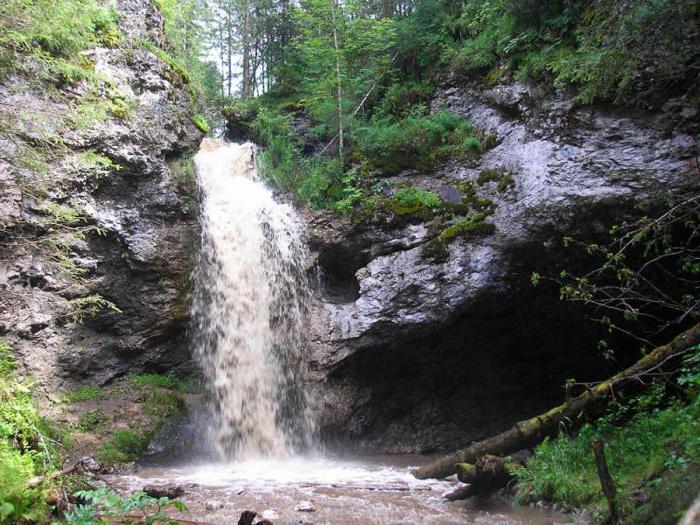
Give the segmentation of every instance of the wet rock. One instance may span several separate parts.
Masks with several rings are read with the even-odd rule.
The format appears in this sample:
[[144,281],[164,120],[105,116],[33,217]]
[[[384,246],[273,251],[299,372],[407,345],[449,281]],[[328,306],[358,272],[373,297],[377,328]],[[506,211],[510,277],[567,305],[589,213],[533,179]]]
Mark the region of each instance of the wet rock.
[[213,511],[221,509],[224,507],[224,503],[219,500],[211,499],[206,501],[205,502],[205,509],[211,511]]
[[274,522],[274,520],[280,519],[280,514],[276,511],[272,509],[266,509],[259,514],[254,522],[256,524],[258,524],[267,521]]
[[130,474],[136,471],[137,467],[135,462],[129,462],[125,463],[122,463],[110,465],[105,466],[105,465],[102,466],[101,473],[108,474]]
[[[432,105],[465,117],[498,141],[477,163],[450,162],[432,175],[409,170],[387,181],[390,186],[411,185],[435,192],[454,203],[466,184],[493,203],[494,213],[488,219],[494,233],[477,238],[457,238],[446,246],[443,259],[427,258],[424,249],[435,225],[418,217],[403,223],[378,216],[359,224],[327,212],[304,212],[318,273],[310,342],[311,375],[316,384],[313,397],[322,435],[339,446],[377,452],[427,452],[458,448],[558,403],[566,375],[593,377],[606,367],[590,355],[602,335],[577,306],[560,302],[556,287],[532,287],[531,273],[555,275],[572,263],[561,238],[598,239],[611,225],[638,215],[660,188],[680,196],[700,188],[695,159],[700,149],[688,126],[675,126],[671,117],[578,106],[560,92],[549,96],[530,86],[520,84],[489,87],[466,85],[438,93]],[[512,177],[512,184],[499,190],[497,181],[479,181],[479,175],[486,170]]]
[[631,500],[640,505],[646,503],[650,502],[650,495],[646,492],[640,490],[636,490],[631,493],[630,498]]
[[257,513],[249,510],[244,510],[241,514],[238,521],[238,525],[252,525],[253,521],[257,515]]
[[[22,166],[21,149],[0,138],[0,231],[3,235],[2,264],[0,271],[0,323],[7,328],[5,336],[21,358],[23,366],[49,392],[66,386],[66,382],[102,384],[122,375],[190,368],[190,355],[184,336],[186,325],[187,283],[194,260],[198,228],[193,212],[184,210],[193,197],[177,181],[169,163],[196,149],[202,136],[189,119],[190,96],[164,63],[137,42],[144,39],[159,45],[163,40],[163,17],[149,0],[119,0],[114,2],[126,45],[88,51],[97,74],[130,101],[131,113],[128,119],[108,118],[85,130],[69,130],[58,116],[73,113],[76,92],[59,90],[52,97],[20,77],[11,75],[0,83],[0,106],[6,118],[18,120],[19,138],[57,136],[65,146],[51,162],[50,173],[38,179]],[[98,295],[114,303],[122,313],[107,309],[78,323],[71,322],[71,301]],[[121,168],[97,178],[72,165],[76,155],[95,149]],[[55,236],[60,232],[47,210],[47,204],[80,210],[80,221],[70,228],[88,228],[85,234]],[[22,198],[17,175],[36,191],[36,195]],[[24,123],[22,114],[37,116]]]
[[314,504],[310,501],[305,500],[300,502],[296,505],[295,504],[294,510],[298,512],[315,512],[316,510]]
[[177,499],[185,494],[185,490],[182,485],[167,484],[165,485],[147,485],[143,487],[143,492],[152,497],[157,498],[166,497],[172,499]]
[[84,458],[80,462],[82,467],[90,472],[100,472],[101,468],[100,464],[96,461],[94,457],[89,456]]

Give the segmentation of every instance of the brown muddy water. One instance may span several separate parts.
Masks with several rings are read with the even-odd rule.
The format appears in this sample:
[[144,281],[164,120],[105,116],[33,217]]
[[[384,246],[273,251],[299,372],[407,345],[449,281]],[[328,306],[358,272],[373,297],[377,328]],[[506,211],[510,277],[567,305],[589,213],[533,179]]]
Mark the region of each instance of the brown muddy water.
[[[460,484],[455,480],[416,480],[410,473],[411,468],[427,462],[430,458],[419,456],[389,456],[357,459],[353,461],[313,457],[299,457],[291,459],[236,462],[228,464],[199,464],[186,466],[143,468],[130,475],[111,476],[108,480],[118,492],[125,494],[153,484],[176,484],[184,488],[186,494],[180,498],[189,508],[189,512],[172,516],[204,523],[227,525],[236,524],[242,511],[249,510],[265,514],[275,524],[332,524],[336,525],[415,524],[554,525],[574,522],[571,516],[527,507],[512,506],[496,497],[458,502],[448,502],[442,497]],[[294,510],[301,502],[311,502],[315,510],[311,512]]]

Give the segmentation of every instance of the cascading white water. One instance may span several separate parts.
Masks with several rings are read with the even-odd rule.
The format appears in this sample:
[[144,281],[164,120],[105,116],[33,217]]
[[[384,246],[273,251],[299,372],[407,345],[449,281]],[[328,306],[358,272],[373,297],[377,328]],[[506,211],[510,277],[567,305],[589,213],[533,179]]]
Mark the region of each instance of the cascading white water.
[[256,457],[283,457],[309,444],[312,433],[312,423],[307,411],[302,385],[301,348],[310,295],[304,265],[306,254],[302,224],[291,206],[276,202],[272,193],[257,176],[254,145],[250,144],[230,144],[216,139],[205,139],[195,160],[201,197],[202,246],[196,272],[193,308],[195,353],[199,359],[206,383],[212,395],[212,412],[209,418],[208,435],[219,459],[228,460]]

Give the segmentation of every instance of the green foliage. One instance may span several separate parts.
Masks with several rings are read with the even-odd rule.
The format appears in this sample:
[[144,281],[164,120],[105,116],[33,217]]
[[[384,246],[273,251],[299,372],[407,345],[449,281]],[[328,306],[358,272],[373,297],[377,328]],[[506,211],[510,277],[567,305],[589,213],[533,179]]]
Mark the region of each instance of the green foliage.
[[80,211],[71,206],[67,206],[52,202],[48,202],[41,207],[42,211],[51,217],[52,221],[57,224],[63,224],[70,225],[78,223],[82,220],[82,215]]
[[186,215],[194,215],[198,211],[199,205],[197,194],[196,171],[196,167],[192,155],[184,155],[168,162],[172,174],[176,181],[180,193],[182,197],[182,213]]
[[97,409],[86,413],[81,416],[75,428],[80,432],[99,432],[106,421],[107,417],[102,410]]
[[67,314],[70,320],[75,323],[82,324],[88,318],[95,316],[107,308],[119,314],[123,312],[112,302],[103,297],[99,294],[92,294],[87,296],[81,297],[71,300],[68,304],[68,310]]
[[189,84],[191,81],[191,77],[185,66],[173,56],[163,49],[159,47],[152,42],[147,40],[142,40],[141,44],[167,66],[172,73],[170,80],[178,84]]
[[559,284],[562,298],[594,307],[598,319],[606,329],[626,334],[633,334],[648,347],[655,344],[649,339],[667,330],[674,332],[685,324],[695,321],[700,314],[700,258],[697,251],[700,217],[700,196],[692,195],[677,201],[664,194],[655,199],[651,214],[610,227],[608,237],[597,243],[585,243],[564,237],[564,245],[577,251],[580,256],[586,259],[588,271],[578,271],[574,268],[563,270],[555,281]]
[[445,111],[440,111],[426,115],[421,115],[415,112],[396,122],[385,117],[375,117],[366,125],[361,127],[357,134],[357,147],[362,156],[374,167],[386,174],[394,174],[409,168],[416,168],[420,170],[431,171],[440,163],[451,157],[473,158],[485,149],[472,126],[466,121]]
[[440,206],[443,202],[436,193],[418,188],[403,188],[396,191],[392,197],[391,202],[392,211],[397,215],[414,215],[425,211],[429,211]]
[[485,222],[491,211],[472,214],[468,216],[455,218],[434,238],[429,241],[423,248],[422,256],[438,261],[446,260],[449,254],[448,247],[451,242],[458,238],[471,239],[476,239],[485,237],[494,234],[496,230],[495,224]]
[[114,523],[122,523],[126,519],[130,522],[132,515],[137,514],[139,523],[150,525],[157,523],[171,523],[166,513],[169,508],[179,511],[186,511],[187,507],[182,503],[176,500],[171,500],[167,497],[155,498],[149,496],[142,492],[138,492],[123,498],[114,493],[112,489],[102,488],[103,489],[78,491],[72,495],[88,503],[78,504],[72,512],[66,513],[64,523],[78,525],[106,525]]
[[63,402],[68,403],[82,402],[102,398],[104,394],[102,387],[90,385],[86,385],[70,391],[63,395],[61,398]]
[[171,80],[187,83],[187,88],[191,96],[191,111],[193,115],[202,114],[202,121],[215,122],[222,104],[221,87],[221,78],[216,66],[209,58],[212,45],[211,25],[213,21],[208,3],[201,0],[159,0],[154,3],[163,15],[165,42],[162,49],[158,48],[151,43],[143,43],[167,65],[173,73]]
[[25,484],[32,476],[51,470],[55,457],[51,442],[44,439],[46,424],[39,418],[36,407],[31,397],[30,384],[18,379],[15,373],[16,364],[12,350],[4,341],[0,340],[0,523],[32,522],[44,519],[47,508],[45,501],[46,495],[43,488],[26,489]]
[[501,169],[483,169],[480,173],[476,181],[479,186],[482,186],[486,184],[495,182],[498,193],[503,193],[515,185],[515,180],[511,172]]
[[80,131],[85,131],[93,128],[97,125],[106,121],[111,117],[122,119],[126,119],[132,114],[134,102],[130,100],[120,91],[108,84],[102,85],[95,82],[91,89],[81,97],[72,114],[66,117],[67,124],[73,129]]
[[113,172],[121,171],[124,168],[119,164],[114,162],[109,158],[93,149],[90,149],[72,157],[67,162],[68,166],[72,169],[85,173],[94,178],[98,179],[108,175]]
[[131,383],[135,386],[139,387],[148,386],[175,390],[183,388],[182,381],[176,377],[172,376],[167,376],[159,374],[140,374],[130,378]]
[[687,43],[698,39],[698,6],[691,0],[638,0],[622,3],[611,0],[596,2],[580,2],[499,0],[467,1],[460,15],[452,24],[452,29],[459,28],[460,44],[449,51],[453,69],[460,74],[483,73],[505,68],[520,79],[529,78],[562,86],[573,86],[579,89],[577,99],[584,103],[611,101],[623,105],[658,106],[673,86],[682,86],[687,80],[688,66],[698,57],[698,46]]
[[210,128],[208,123],[203,115],[198,114],[191,117],[191,120],[195,125],[202,133],[206,135],[210,133]]
[[120,430],[115,432],[112,437],[108,442],[104,443],[95,456],[98,461],[104,463],[120,463],[133,461],[139,458],[145,451],[152,437],[151,433],[140,433],[130,430]]
[[378,107],[378,111],[385,116],[402,117],[406,116],[413,111],[416,106],[427,106],[429,103],[435,90],[432,84],[425,82],[407,82],[403,83],[392,84],[386,91]]
[[60,83],[72,83],[92,77],[92,65],[79,54],[82,50],[101,45],[112,47],[119,44],[121,37],[116,24],[117,15],[115,10],[103,7],[95,0],[4,0],[0,6],[0,79],[8,73],[16,71],[31,71],[27,64],[30,60],[38,64],[44,77]]
[[[516,474],[519,481],[517,499],[524,503],[542,499],[575,507],[587,507],[597,512],[599,519],[604,517],[606,503],[601,492],[592,450],[592,442],[597,439],[606,441],[606,455],[612,477],[615,481],[622,513],[629,514],[635,510],[631,496],[638,488],[653,494],[666,477],[684,476],[689,468],[696,472],[700,464],[700,399],[696,389],[686,404],[676,399],[665,400],[663,387],[658,385],[652,390],[613,410],[594,424],[588,424],[581,428],[576,435],[570,436],[564,431],[555,439],[545,441],[537,447],[535,454]],[[670,515],[681,510],[693,500],[690,493],[681,505],[666,509],[673,523],[679,518]],[[647,522],[631,520],[636,523]]]
[[165,422],[181,419],[185,413],[186,407],[184,399],[178,394],[173,392],[160,390],[151,390],[140,399],[143,404],[145,412],[154,417],[156,425],[159,426]]

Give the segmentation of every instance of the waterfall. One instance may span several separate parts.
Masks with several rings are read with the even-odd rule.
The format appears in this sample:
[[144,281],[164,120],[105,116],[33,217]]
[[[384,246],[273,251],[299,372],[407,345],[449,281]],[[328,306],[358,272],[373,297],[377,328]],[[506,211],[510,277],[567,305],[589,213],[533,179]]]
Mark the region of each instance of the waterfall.
[[231,144],[215,139],[205,139],[195,159],[198,184],[201,194],[201,250],[196,270],[193,308],[195,354],[199,361],[212,400],[207,432],[212,450],[220,460],[230,460],[254,457],[285,457],[310,444],[313,427],[304,399],[301,354],[310,296],[304,264],[307,254],[302,224],[292,206],[276,202],[271,192],[258,177],[255,162],[255,150],[252,144]]

